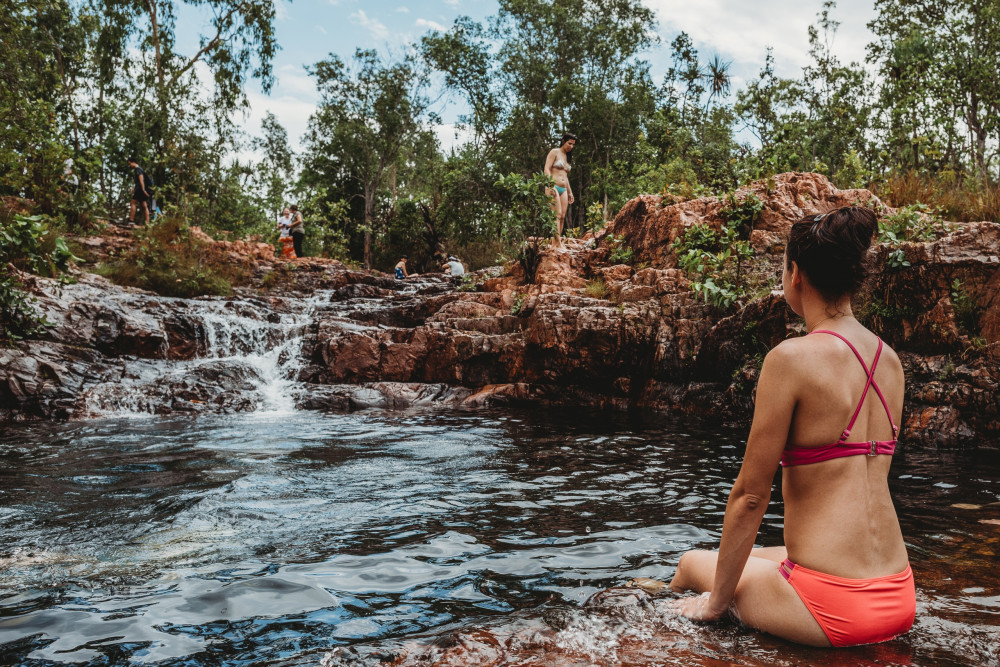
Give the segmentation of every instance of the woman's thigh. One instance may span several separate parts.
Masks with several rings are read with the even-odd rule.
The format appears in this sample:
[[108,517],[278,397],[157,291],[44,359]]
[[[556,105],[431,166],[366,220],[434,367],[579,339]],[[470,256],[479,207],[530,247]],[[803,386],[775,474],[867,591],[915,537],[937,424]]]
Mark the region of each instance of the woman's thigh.
[[781,575],[772,560],[750,557],[738,584],[734,600],[735,613],[739,620],[747,625],[794,642],[814,646],[830,646],[828,638],[794,589]]
[[[785,559],[784,546],[764,549],[754,549],[745,566],[735,593],[734,607],[737,617],[747,625],[795,642],[817,646],[830,646],[826,636],[791,585],[780,574],[775,563]],[[714,581],[718,553],[714,551],[692,551],[685,554],[670,587],[675,591],[692,590],[699,592],[711,591]]]
[[559,206],[558,213],[561,218],[564,217],[566,212],[568,208],[568,191],[558,194]]

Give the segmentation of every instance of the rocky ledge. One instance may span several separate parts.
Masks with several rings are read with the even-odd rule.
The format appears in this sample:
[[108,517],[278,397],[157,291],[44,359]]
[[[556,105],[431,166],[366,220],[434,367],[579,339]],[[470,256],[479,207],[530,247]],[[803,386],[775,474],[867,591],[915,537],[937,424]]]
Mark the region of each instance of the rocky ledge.
[[[240,387],[262,382],[260,369],[233,363],[190,363],[210,357],[229,359],[242,353],[234,342],[224,353],[216,349],[219,322],[240,321],[257,347],[243,350],[247,356],[284,345],[282,368],[296,379],[295,402],[302,409],[350,409],[369,406],[539,404],[668,410],[739,424],[750,416],[759,363],[769,348],[803,329],[776,290],[785,235],[794,219],[841,205],[883,206],[868,190],[837,190],[821,175],[792,173],[748,186],[765,204],[748,238],[753,251],[748,270],[757,280],[757,293],[723,311],[699,299],[670,246],[691,224],[721,228],[723,202],[715,197],[679,202],[648,195],[632,200],[597,238],[567,239],[563,249],[545,249],[533,282],[527,284],[517,266],[472,274],[463,281],[428,275],[401,282],[384,275],[350,269],[332,260],[306,259],[289,264],[274,262],[265,246],[231,243],[218,249],[252,265],[260,286],[227,299],[176,300],[116,287],[88,273],[61,291],[43,279],[29,280],[53,326],[42,336],[0,352],[0,419],[73,418],[102,413],[92,388],[121,384],[125,378],[147,394],[142,409],[159,413],[255,409],[261,401]],[[933,240],[872,248],[875,275],[856,308],[861,318],[898,350],[908,377],[903,439],[916,443],[1000,445],[1000,224],[947,223]],[[149,360],[174,360],[180,369],[166,380],[137,371]],[[613,264],[611,233],[634,250],[633,264]],[[92,247],[123,241],[88,240]],[[287,345],[291,331],[301,339],[297,345]]]

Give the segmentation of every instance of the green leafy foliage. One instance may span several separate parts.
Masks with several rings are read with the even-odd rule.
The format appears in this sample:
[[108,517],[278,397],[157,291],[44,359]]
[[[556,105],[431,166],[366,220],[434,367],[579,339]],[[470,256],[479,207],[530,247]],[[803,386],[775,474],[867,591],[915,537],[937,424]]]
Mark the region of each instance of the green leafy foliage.
[[36,335],[44,330],[47,324],[46,319],[31,305],[35,300],[24,291],[23,285],[14,275],[3,275],[0,279],[0,345],[7,346],[18,340]]
[[609,258],[609,262],[613,264],[631,264],[634,258],[634,250],[628,245],[624,236],[616,236],[610,233],[605,239],[610,249]]
[[957,322],[961,331],[967,335],[974,336],[980,332],[980,320],[983,310],[980,306],[977,297],[956,277],[951,284],[950,294]]
[[741,236],[748,237],[753,224],[757,219],[764,207],[764,203],[754,192],[746,192],[738,191],[727,194],[719,215],[728,223],[728,227],[736,230]]
[[541,256],[541,251],[548,243],[548,239],[556,234],[557,219],[551,205],[551,198],[545,191],[553,185],[551,179],[542,173],[537,173],[529,179],[513,173],[498,179],[495,185],[508,195],[509,209],[501,217],[500,223],[501,235],[508,247],[514,249],[517,260],[521,265],[528,283],[533,282]]
[[[66,269],[68,261],[80,261],[70,250],[65,240],[46,224],[49,220],[44,216],[25,216],[7,212],[0,221],[0,266],[10,266],[25,271],[63,278],[62,271]],[[0,281],[0,343],[7,345],[16,340],[36,335],[44,329],[46,322],[32,305],[34,299],[24,292],[21,281],[5,269],[3,277]]]
[[697,224],[690,227],[670,245],[678,260],[678,265],[692,280],[692,288],[705,302],[722,309],[728,309],[738,300],[747,294],[747,284],[741,270],[742,261],[752,256],[752,250],[747,241],[739,239],[739,227],[734,224],[723,224],[720,232],[706,224]]
[[929,241],[935,239],[939,232],[943,230],[940,217],[936,216],[925,204],[917,203],[899,209],[896,213],[879,219],[879,243],[898,243],[904,241]]
[[513,299],[511,307],[511,315],[517,315],[521,314],[525,304],[526,299],[526,295],[520,293],[516,293],[513,295]]

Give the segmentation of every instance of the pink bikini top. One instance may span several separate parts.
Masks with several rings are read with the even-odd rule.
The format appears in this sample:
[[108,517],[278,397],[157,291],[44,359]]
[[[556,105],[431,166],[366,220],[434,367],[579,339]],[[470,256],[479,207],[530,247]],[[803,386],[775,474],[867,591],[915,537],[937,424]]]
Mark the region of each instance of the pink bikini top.
[[[847,427],[842,433],[840,440],[828,445],[813,447],[786,445],[781,458],[781,466],[793,466],[811,464],[845,456],[862,455],[874,456],[894,453],[899,429],[894,422],[887,402],[874,379],[874,375],[884,342],[879,339],[877,351],[870,370],[858,351],[847,339],[833,331],[817,330],[809,334],[822,333],[829,334],[841,339],[850,347],[867,374],[867,382],[857,407]],[[892,427],[893,439],[885,441],[846,442],[864,403],[869,387],[873,387],[881,401]]]

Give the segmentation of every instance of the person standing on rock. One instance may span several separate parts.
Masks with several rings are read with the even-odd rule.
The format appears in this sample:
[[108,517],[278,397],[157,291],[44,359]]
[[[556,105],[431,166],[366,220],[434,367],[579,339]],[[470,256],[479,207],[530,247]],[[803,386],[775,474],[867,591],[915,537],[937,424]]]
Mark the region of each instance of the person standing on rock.
[[303,217],[296,205],[291,205],[289,209],[292,215],[292,223],[289,230],[293,240],[294,250],[296,257],[301,258],[305,256],[303,251],[304,231],[304,224]]
[[281,257],[285,259],[293,259],[296,257],[293,247],[293,239],[289,230],[293,223],[291,211],[288,207],[282,210],[282,214],[278,219],[277,223],[279,231],[279,242],[281,245]]
[[561,238],[566,213],[569,205],[574,202],[574,197],[568,177],[571,169],[568,156],[575,146],[577,138],[574,134],[564,133],[561,139],[560,146],[549,151],[545,162],[544,173],[555,181],[555,187],[546,190],[547,194],[553,197],[552,207],[556,214],[557,224],[554,246],[561,247]]
[[[915,584],[904,541],[886,482],[896,445],[904,397],[904,374],[897,354],[854,318],[850,300],[867,275],[867,252],[877,228],[877,215],[865,208],[847,207],[797,221],[791,228],[784,258],[783,286],[786,303],[803,318],[809,335],[780,342],[766,357],[759,375],[754,416],[741,469],[728,499],[719,551],[688,551],[681,558],[670,586],[675,591],[693,590],[703,594],[674,601],[677,612],[696,621],[718,620],[730,611],[745,624],[791,641],[814,646],[850,646],[890,640],[909,631],[915,616]],[[784,547],[752,548],[770,498],[772,482],[779,463],[783,467]]]
[[141,204],[143,209],[145,224],[149,225],[150,214],[149,203],[152,198],[152,193],[150,192],[151,184],[143,169],[139,165],[136,158],[130,156],[127,162],[133,173],[134,186],[131,198],[128,224],[134,224],[137,204]]

